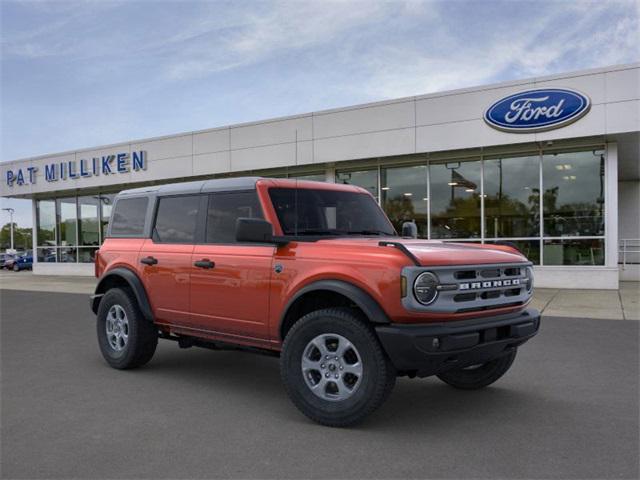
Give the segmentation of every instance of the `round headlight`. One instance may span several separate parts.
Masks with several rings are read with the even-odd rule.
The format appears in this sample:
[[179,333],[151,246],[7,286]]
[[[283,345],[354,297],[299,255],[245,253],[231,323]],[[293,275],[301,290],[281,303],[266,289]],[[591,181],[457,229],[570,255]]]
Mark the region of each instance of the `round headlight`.
[[417,277],[414,283],[414,287],[413,288],[416,299],[423,305],[429,305],[436,299],[438,292],[437,287],[439,283],[438,277],[433,272],[424,272]]
[[533,289],[534,280],[534,276],[532,267],[527,267],[525,272],[527,281],[527,293],[531,293]]

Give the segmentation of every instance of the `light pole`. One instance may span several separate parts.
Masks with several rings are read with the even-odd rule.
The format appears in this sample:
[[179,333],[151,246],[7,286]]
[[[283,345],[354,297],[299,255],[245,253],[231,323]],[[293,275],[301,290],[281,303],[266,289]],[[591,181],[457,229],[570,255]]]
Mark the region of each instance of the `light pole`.
[[13,219],[13,215],[15,211],[13,208],[3,208],[2,210],[8,211],[10,215],[10,248],[13,252],[14,248],[14,234]]

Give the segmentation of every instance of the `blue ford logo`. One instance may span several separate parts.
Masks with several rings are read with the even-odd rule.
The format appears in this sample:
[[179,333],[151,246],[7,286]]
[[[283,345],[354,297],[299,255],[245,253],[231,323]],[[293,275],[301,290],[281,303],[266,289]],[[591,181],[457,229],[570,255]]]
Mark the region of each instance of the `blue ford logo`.
[[558,128],[577,120],[587,113],[590,107],[590,99],[585,95],[574,90],[562,89],[535,89],[518,93],[499,100],[486,110],[484,118],[487,123],[494,128],[505,131],[527,133]]

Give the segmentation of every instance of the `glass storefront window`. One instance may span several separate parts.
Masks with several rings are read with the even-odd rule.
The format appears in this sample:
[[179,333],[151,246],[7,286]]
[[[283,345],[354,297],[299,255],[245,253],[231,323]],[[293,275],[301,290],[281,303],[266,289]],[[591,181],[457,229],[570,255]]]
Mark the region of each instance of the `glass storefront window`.
[[79,247],[78,250],[78,262],[83,263],[93,263],[95,259],[95,254],[99,247]]
[[57,261],[64,263],[77,263],[77,253],[78,249],[71,247],[59,247],[58,250],[58,257]]
[[544,240],[544,246],[543,259],[544,265],[604,265],[604,239],[562,239],[560,240]]
[[54,200],[41,200],[37,202],[37,245],[45,246],[56,244],[56,205]]
[[[419,165],[371,167],[371,162],[355,170],[345,169],[336,172],[336,183],[356,185],[365,188],[379,201],[399,234],[405,222],[416,222],[418,237],[435,239],[491,243],[504,242],[512,243],[536,265],[604,265],[604,215],[605,161],[602,150],[571,151],[565,149],[506,156],[493,155],[466,161],[447,161],[438,158]],[[115,194],[41,200],[36,203],[37,258],[39,262],[92,262],[97,248],[104,237],[112,211]],[[289,178],[320,181],[326,181],[325,171],[312,171],[289,173]],[[420,156],[406,156],[402,161],[421,161]],[[483,201],[485,216],[483,223],[481,217]],[[539,211],[541,200],[543,204],[542,218]]]
[[107,230],[108,225],[112,211],[114,201],[115,197],[115,194],[108,194],[106,195],[100,195],[101,211],[101,238],[104,240]]
[[453,238],[480,238],[481,234],[480,205],[481,201],[480,184],[480,173],[481,169],[480,161],[453,162],[430,165],[431,227],[431,236],[436,239]]
[[534,237],[539,235],[540,214],[539,193],[540,189],[539,178],[539,155],[522,157],[485,159],[484,164],[484,186],[485,238],[517,237]]
[[336,172],[336,183],[355,185],[367,189],[377,200],[379,199],[378,192],[378,169],[372,169],[370,170],[342,172]]
[[38,247],[37,250],[37,262],[44,263],[53,263],[57,262],[57,252],[55,247],[46,247],[42,248]]
[[533,240],[507,240],[498,242],[492,241],[488,241],[484,243],[489,244],[499,243],[505,245],[510,245],[515,247],[521,252],[535,265],[540,265],[540,241],[537,239]]
[[598,151],[584,151],[580,152],[543,154],[543,199],[544,235],[553,237],[566,236],[597,236],[604,235],[604,154]]
[[428,238],[428,214],[429,202],[427,190],[427,168],[424,164],[414,166],[382,169],[381,174],[382,206],[398,233],[402,233],[404,222],[416,223],[418,238]]
[[100,244],[99,223],[99,197],[96,196],[78,197],[79,222],[78,220],[79,235],[79,245],[89,245],[96,246]]
[[293,179],[304,180],[315,181],[326,182],[326,176],[324,172],[317,172],[319,173],[305,174],[295,175],[291,175],[287,178]]
[[58,219],[58,230],[59,234],[58,241],[58,245],[63,246],[72,245],[76,245],[77,220],[76,197],[71,198],[56,199]]

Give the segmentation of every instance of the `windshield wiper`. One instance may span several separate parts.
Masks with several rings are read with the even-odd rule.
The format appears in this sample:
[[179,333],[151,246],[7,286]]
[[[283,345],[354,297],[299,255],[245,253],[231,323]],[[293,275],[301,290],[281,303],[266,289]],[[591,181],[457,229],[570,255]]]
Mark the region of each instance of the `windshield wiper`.
[[346,233],[346,232],[334,230],[324,230],[318,229],[316,230],[312,229],[307,229],[303,230],[299,230],[294,234],[301,235],[342,235]]
[[340,230],[318,229],[306,229],[304,230],[298,230],[296,235],[333,235],[337,236],[346,235],[360,235],[391,236],[395,236],[391,233],[379,230],[368,230],[350,231]]
[[350,235],[375,235],[394,236],[391,233],[379,230],[362,230],[358,231],[352,231],[346,232]]

